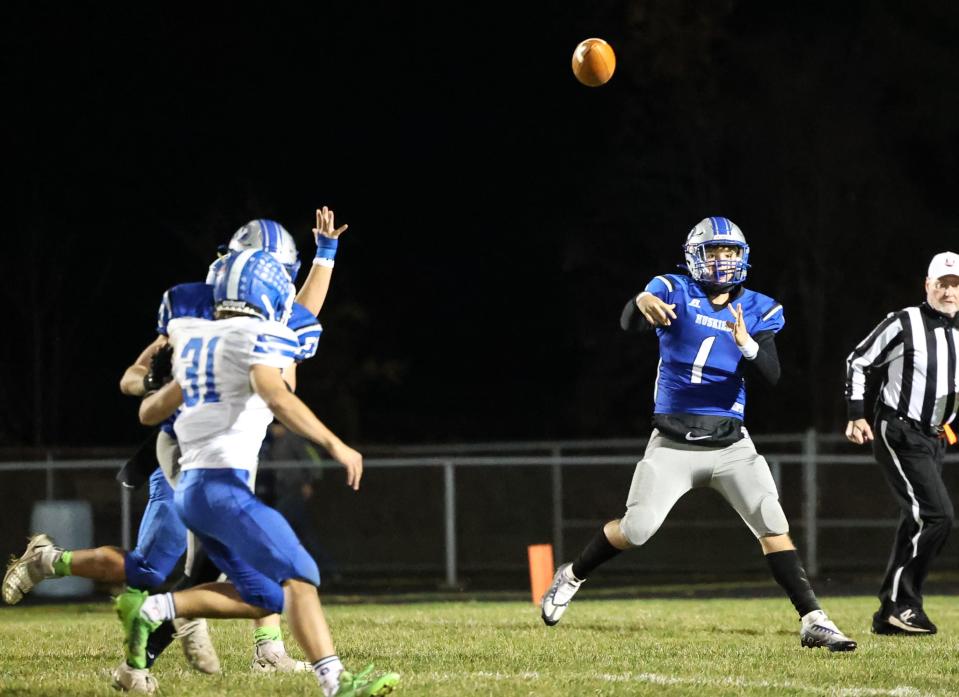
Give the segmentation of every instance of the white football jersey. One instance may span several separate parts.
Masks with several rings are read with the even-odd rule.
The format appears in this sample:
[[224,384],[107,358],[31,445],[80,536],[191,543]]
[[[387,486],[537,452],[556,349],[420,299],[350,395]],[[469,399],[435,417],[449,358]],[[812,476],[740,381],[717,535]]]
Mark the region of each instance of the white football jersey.
[[293,363],[300,346],[295,333],[284,324],[248,317],[236,317],[217,321],[195,318],[179,318],[170,321],[168,327],[170,343],[174,346],[173,376],[183,391],[182,411],[174,424],[181,451],[181,469],[214,468],[245,469],[255,474],[259,450],[273,416],[266,404],[252,389],[250,373],[252,365],[261,364],[283,369]]

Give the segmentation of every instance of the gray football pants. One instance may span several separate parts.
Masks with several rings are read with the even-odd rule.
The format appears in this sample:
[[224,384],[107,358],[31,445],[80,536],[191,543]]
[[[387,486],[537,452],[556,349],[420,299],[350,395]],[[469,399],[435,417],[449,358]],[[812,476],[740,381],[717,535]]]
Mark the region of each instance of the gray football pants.
[[758,454],[751,440],[747,437],[725,448],[718,448],[682,443],[665,438],[654,428],[642,460],[636,466],[628,497],[626,513],[620,523],[622,532],[631,544],[639,546],[648,541],[659,528],[678,499],[693,488],[709,487],[720,493],[732,506],[757,538],[788,533],[789,526],[779,501],[775,483],[764,458]]

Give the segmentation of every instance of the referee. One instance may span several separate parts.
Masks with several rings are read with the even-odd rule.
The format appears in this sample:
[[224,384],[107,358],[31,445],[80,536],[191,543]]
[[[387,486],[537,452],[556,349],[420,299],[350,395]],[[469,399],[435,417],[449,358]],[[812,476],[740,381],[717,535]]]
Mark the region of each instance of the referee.
[[[873,617],[872,632],[879,634],[934,634],[938,630],[923,610],[922,586],[934,558],[938,555],[950,532],[955,513],[941,475],[946,444],[956,440],[948,424],[955,418],[959,388],[957,357],[959,335],[959,254],[944,252],[933,256],[925,282],[926,302],[889,314],[848,357],[845,390],[849,420],[845,432],[847,439],[859,445],[873,440],[873,450],[901,510],[899,525],[879,596],[882,605]],[[871,429],[865,417],[864,398],[866,375],[877,368],[886,370]]]

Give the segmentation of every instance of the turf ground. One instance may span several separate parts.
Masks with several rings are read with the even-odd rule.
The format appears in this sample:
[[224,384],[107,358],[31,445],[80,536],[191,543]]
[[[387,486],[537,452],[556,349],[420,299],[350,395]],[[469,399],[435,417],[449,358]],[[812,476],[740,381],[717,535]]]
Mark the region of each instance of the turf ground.
[[[824,604],[838,624],[860,641],[860,650],[850,655],[800,648],[797,621],[784,599],[727,599],[577,600],[560,626],[546,629],[532,604],[521,602],[326,603],[343,662],[358,669],[369,662],[402,673],[401,695],[833,695],[848,697],[906,697],[959,695],[959,605],[952,596],[929,596],[925,608],[941,628],[939,636],[919,638],[877,637],[867,633],[874,600],[866,597],[827,598]],[[117,695],[108,685],[108,672],[120,657],[120,627],[108,603],[72,605],[39,605],[0,609],[0,695]],[[223,664],[222,676],[203,676],[189,671],[176,645],[154,667],[163,694],[202,697],[210,695],[318,695],[318,686],[311,674],[263,676],[248,671],[251,631],[247,622],[215,621],[211,632]]]

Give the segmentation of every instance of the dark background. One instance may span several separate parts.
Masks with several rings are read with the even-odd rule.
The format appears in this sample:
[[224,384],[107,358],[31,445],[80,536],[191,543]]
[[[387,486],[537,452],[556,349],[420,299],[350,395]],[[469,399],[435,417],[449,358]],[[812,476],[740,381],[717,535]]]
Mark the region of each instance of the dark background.
[[[341,244],[318,357],[300,369],[301,394],[333,428],[355,443],[643,436],[648,430],[656,349],[649,337],[628,337],[617,328],[620,309],[653,275],[673,271],[687,230],[706,215],[726,215],[742,227],[752,247],[750,286],[783,301],[787,323],[778,341],[785,375],[777,390],[751,389],[747,421],[755,432],[842,429],[843,357],[889,311],[921,300],[926,265],[934,252],[954,249],[959,95],[959,6],[947,2],[588,1],[557,3],[312,3],[307,7],[271,4],[240,12],[233,4],[152,7],[7,3],[0,11],[4,225],[0,298],[5,314],[0,356],[0,446],[120,446],[140,440],[134,404],[116,389],[122,371],[153,338],[155,309],[168,286],[201,279],[217,245],[249,218],[274,217],[294,233],[306,263],[312,256],[313,209],[327,203],[350,228]],[[578,41],[603,36],[618,53],[616,76],[602,89],[582,87],[572,78],[569,59]]]

